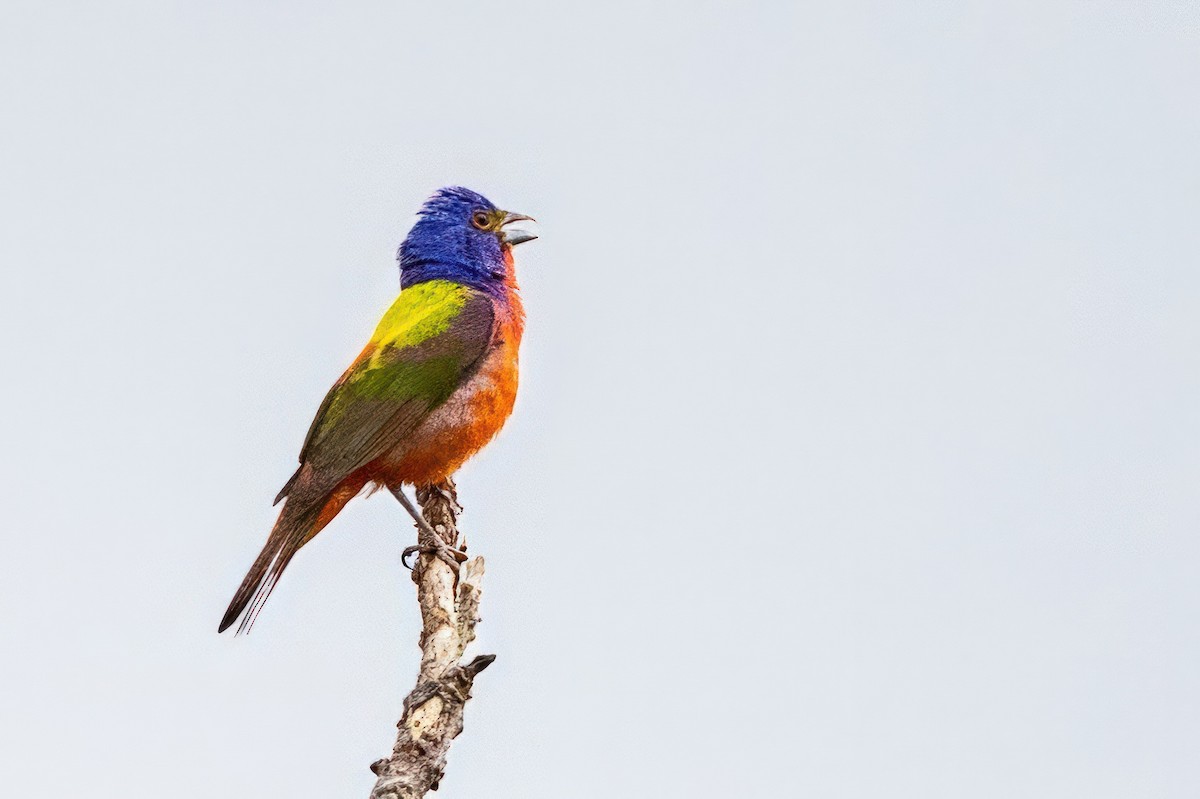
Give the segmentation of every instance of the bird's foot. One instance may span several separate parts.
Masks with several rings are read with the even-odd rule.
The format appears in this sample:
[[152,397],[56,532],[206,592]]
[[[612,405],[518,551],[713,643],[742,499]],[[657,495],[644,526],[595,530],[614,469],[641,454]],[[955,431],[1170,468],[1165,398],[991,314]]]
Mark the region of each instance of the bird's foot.
[[408,564],[408,559],[415,554],[427,554],[434,555],[443,561],[457,574],[459,565],[467,560],[468,556],[466,552],[449,546],[439,541],[437,545],[431,547],[416,545],[407,547],[402,553],[401,558],[403,565],[410,570],[415,567]]

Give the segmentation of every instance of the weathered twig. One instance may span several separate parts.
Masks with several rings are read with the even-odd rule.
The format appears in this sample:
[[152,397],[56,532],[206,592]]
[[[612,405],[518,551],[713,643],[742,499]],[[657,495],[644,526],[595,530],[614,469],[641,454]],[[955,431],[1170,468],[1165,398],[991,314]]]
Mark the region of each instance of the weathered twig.
[[[397,740],[391,755],[370,766],[378,778],[369,799],[416,799],[437,788],[444,773],[450,743],[463,729],[463,714],[475,676],[493,662],[495,655],[482,655],[463,665],[460,661],[467,646],[474,638],[474,629],[479,620],[480,585],[484,572],[484,558],[475,556],[460,566],[457,580],[453,569],[437,555],[422,553],[413,571],[423,623],[419,644],[422,654],[417,684],[404,701]],[[456,524],[457,513],[461,511],[452,479],[441,484],[418,490],[417,497],[424,517],[448,546],[465,551],[465,541],[460,542]],[[433,549],[436,545],[423,530],[417,537],[423,549]]]

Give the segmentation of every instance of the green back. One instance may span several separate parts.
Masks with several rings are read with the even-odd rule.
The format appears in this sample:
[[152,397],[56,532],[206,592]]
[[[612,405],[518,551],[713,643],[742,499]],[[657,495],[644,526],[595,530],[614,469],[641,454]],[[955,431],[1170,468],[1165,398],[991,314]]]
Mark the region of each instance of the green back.
[[[387,452],[474,374],[487,351],[492,336],[494,320],[492,300],[475,290],[447,280],[433,280],[404,289],[380,322],[365,351],[329,391],[317,413],[300,454],[301,465],[311,465],[318,487],[330,487]],[[279,496],[285,496],[291,486],[291,480]]]

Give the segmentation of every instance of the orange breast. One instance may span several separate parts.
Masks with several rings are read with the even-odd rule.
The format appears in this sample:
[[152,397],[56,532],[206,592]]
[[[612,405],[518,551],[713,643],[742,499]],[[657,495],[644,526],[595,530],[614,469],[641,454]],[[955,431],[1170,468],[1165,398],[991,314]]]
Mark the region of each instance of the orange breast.
[[497,341],[476,374],[428,417],[384,461],[385,480],[390,484],[406,483],[420,485],[435,483],[449,476],[497,435],[512,412],[516,397],[518,381],[517,357],[520,338],[519,326],[503,323],[497,333]]

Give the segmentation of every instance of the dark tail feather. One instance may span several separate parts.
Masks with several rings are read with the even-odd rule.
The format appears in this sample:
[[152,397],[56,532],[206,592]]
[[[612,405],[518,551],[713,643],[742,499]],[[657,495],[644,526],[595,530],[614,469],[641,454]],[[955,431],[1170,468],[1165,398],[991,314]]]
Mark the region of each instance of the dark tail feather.
[[234,596],[219,626],[219,632],[223,632],[241,617],[238,633],[248,632],[262,606],[269,597],[283,571],[299,549],[326,526],[365,485],[366,477],[359,473],[352,474],[331,489],[322,490],[312,474],[301,470],[288,481],[286,501],[265,546],[256,559]]
[[237,591],[220,623],[218,631],[223,632],[245,614],[238,629],[239,634],[248,631],[262,605],[270,595],[280,576],[298,549],[318,532],[315,528],[326,503],[324,499],[305,501],[300,497],[289,497],[264,547],[257,557]]
[[272,504],[273,506],[277,505],[290,493],[301,478],[302,474],[305,470],[303,465],[296,470],[296,471],[289,479],[277,495]]

